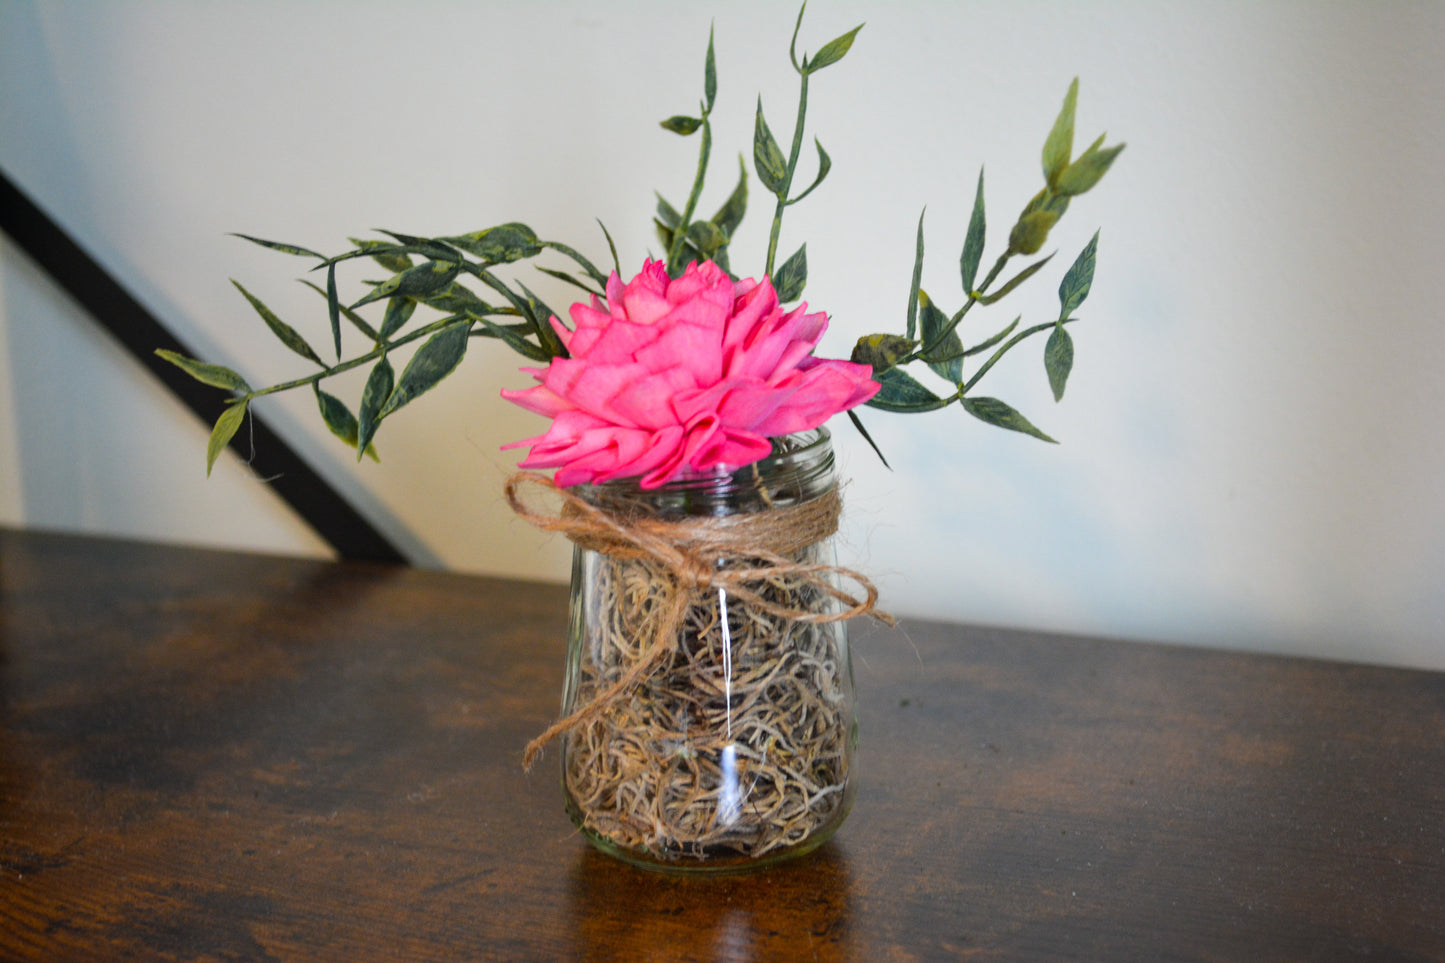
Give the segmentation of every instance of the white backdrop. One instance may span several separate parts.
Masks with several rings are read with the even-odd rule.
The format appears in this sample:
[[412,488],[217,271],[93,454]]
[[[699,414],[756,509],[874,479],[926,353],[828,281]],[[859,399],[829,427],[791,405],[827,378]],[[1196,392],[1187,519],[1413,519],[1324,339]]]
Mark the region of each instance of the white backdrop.
[[[1097,227],[1102,229],[1095,287],[1076,327],[1076,369],[1063,405],[1051,401],[1036,344],[1016,352],[988,381],[1062,444],[1053,446],[983,426],[955,408],[921,417],[863,413],[895,469],[883,470],[843,419],[833,425],[848,484],[844,560],[879,576],[889,609],[912,615],[1445,668],[1445,510],[1438,495],[1445,456],[1437,421],[1445,349],[1436,278],[1445,256],[1439,162],[1445,154],[1445,5],[1393,3],[813,2],[800,45],[809,50],[865,20],[852,54],[814,78],[809,122],[836,165],[827,183],[784,220],[783,253],[808,242],[810,303],[834,318],[822,353],[845,356],[859,334],[902,327],[918,212],[927,207],[926,289],[947,307],[959,303],[956,262],[979,168],[984,165],[994,245],[1039,184],[1038,151],[1071,77],[1080,75],[1079,147],[1103,130],[1130,145],[1100,188],[1077,201],[1049,242],[1060,262],[1013,303],[969,316],[973,332],[1051,317],[1059,275]],[[305,264],[225,236],[236,230],[334,251],[373,227],[446,235],[518,219],[605,262],[600,217],[632,270],[651,247],[653,189],[683,201],[697,144],[659,130],[657,120],[696,109],[709,24],[715,21],[720,86],[711,210],[729,190],[760,90],[774,131],[786,140],[797,88],[786,58],[793,11],[780,3],[218,2],[62,3],[0,0],[0,165],[188,342],[264,384],[307,370],[275,342],[227,280],[235,277],[320,345],[327,341],[320,299],[294,282]],[[326,549],[233,460],[204,480],[205,435],[5,239],[0,239],[0,523],[304,553]],[[309,394],[273,401],[265,413],[424,565],[564,580],[568,550],[509,517],[499,487],[518,456],[498,446],[541,430],[540,420],[497,399],[499,388],[527,385],[513,356],[482,343],[452,380],[383,426],[380,464],[356,464],[321,426]],[[753,206],[733,253],[735,270],[759,272],[771,210],[754,179]],[[557,308],[571,300],[567,287],[535,274],[524,279]]]

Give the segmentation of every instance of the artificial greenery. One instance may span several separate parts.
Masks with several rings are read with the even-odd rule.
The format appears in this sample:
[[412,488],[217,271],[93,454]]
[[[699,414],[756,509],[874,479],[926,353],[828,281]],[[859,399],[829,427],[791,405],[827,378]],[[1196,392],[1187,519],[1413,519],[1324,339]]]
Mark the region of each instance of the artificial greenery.
[[[383,230],[386,239],[351,239],[352,248],[330,257],[297,245],[238,235],[255,244],[315,261],[313,272],[324,272],[324,285],[303,281],[325,299],[335,363],[327,363],[303,336],[237,282],[236,286],[278,340],[318,369],[303,376],[256,390],[236,371],[164,351],[157,352],[198,380],[228,392],[232,398],[216,422],[208,446],[208,473],[257,398],[310,386],[327,427],[359,454],[376,457],[374,438],[383,421],[457,370],[473,337],[498,339],[530,361],[542,363],[567,353],[548,321],[556,313],[520,281],[500,277],[493,269],[551,253],[571,262],[568,270],[534,264],[537,270],[588,293],[605,296],[607,276],[573,247],[543,238],[524,224],[513,222],[463,235],[427,238]],[[1021,211],[1004,249],[980,282],[976,282],[987,240],[982,171],[960,258],[963,305],[950,315],[921,289],[925,234],[920,216],[903,333],[876,333],[858,339],[850,360],[871,365],[882,388],[867,404],[888,412],[919,413],[958,403],[966,412],[989,424],[1053,441],[1007,403],[972,391],[1005,354],[1032,335],[1046,333],[1044,365],[1053,396],[1061,400],[1073,360],[1073,340],[1068,330],[1093,281],[1098,232],[1062,277],[1058,317],[1019,330],[1022,318],[967,348],[958,328],[972,307],[994,305],[1040,271],[1054,255],[1035,260],[998,284],[1012,259],[1037,254],[1072,200],[1098,183],[1125,145],[1104,146],[1102,136],[1076,157],[1072,156],[1078,80],[1073,81],[1042,151],[1045,186]],[[753,166],[759,182],[776,199],[764,268],[784,304],[799,300],[808,281],[805,243],[775,269],[783,213],[817,189],[831,170],[832,160],[816,138],[817,172],[808,187],[794,195],[793,182],[802,152],[810,77],[846,56],[863,25],[824,44],[813,56],[797,56],[800,10],[788,53],[801,84],[792,137],[786,156],[764,118],[762,99],[758,98],[753,137]],[[681,212],[659,194],[654,224],[673,278],[694,261],[711,260],[731,273],[728,250],[748,206],[748,175],[744,162],[732,193],[709,219],[696,218],[712,149],[711,114],[718,94],[714,44],[710,35],[704,65],[704,91],[697,115],[676,115],[661,122],[663,128],[681,136],[701,135],[698,168]],[[365,283],[370,290],[348,305],[338,295],[337,268],[356,261],[378,265],[391,276]],[[368,365],[370,370],[355,410],[321,387],[324,380]],[[343,359],[342,321],[354,327],[369,345],[367,351]],[[939,395],[906,369],[919,364],[953,388]],[[393,355],[417,345],[397,375]],[[616,247],[603,226],[613,266],[621,274]],[[848,417],[882,457],[854,410]],[[381,320],[368,320],[361,309],[380,304]],[[988,353],[974,368],[967,360]]]

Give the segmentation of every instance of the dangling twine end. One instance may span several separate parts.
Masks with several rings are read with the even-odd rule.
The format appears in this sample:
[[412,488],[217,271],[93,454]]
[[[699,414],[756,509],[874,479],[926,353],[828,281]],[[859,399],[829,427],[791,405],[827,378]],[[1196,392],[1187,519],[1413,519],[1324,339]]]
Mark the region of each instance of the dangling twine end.
[[548,728],[547,732],[529,742],[524,751],[522,762],[524,773],[530,773],[533,765],[547,743],[552,737],[552,729]]

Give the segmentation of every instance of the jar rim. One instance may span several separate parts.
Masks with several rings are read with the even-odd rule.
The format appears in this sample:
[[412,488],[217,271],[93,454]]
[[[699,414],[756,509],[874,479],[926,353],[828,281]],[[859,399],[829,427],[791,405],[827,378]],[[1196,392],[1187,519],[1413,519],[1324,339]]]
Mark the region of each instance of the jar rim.
[[834,458],[829,430],[823,426],[772,438],[774,452],[761,460],[735,469],[721,468],[711,472],[685,472],[656,488],[642,488],[640,475],[594,484],[577,485],[575,491],[585,500],[614,509],[632,508],[663,514],[690,515],[725,515],[803,503],[834,488]]

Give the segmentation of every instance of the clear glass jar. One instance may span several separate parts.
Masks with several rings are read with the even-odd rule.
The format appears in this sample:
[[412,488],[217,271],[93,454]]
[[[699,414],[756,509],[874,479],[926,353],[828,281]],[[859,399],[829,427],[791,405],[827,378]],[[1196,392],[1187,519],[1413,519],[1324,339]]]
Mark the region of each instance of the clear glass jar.
[[[852,673],[844,621],[813,622],[778,612],[834,614],[842,608],[817,580],[832,574],[772,574],[737,588],[708,585],[681,588],[666,566],[651,558],[623,558],[578,545],[574,551],[569,649],[563,703],[564,717],[593,702],[633,668],[654,643],[669,590],[687,592],[680,629],[666,640],[666,652],[630,690],[602,703],[601,711],[563,734],[562,765],[567,811],[577,826],[601,851],[646,868],[677,872],[733,872],[809,852],[833,835],[851,807],[856,730]],[[685,477],[648,491],[631,479],[573,489],[585,501],[619,515],[693,521],[777,512],[836,496],[831,443],[825,428],[777,440],[771,457],[731,474]],[[821,538],[786,552],[786,559],[813,566],[837,564],[832,529]],[[721,569],[757,560],[734,558],[713,563]],[[765,603],[739,597],[744,588]]]

